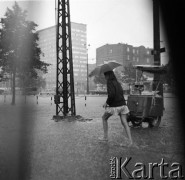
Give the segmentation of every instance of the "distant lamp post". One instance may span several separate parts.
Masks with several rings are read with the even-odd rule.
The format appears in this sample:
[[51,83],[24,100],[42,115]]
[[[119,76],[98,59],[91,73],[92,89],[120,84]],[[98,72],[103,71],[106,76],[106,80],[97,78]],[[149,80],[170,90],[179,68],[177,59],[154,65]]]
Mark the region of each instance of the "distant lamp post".
[[90,44],[88,44],[87,47],[87,92],[85,93],[89,94],[89,80],[88,73],[89,75],[88,69],[89,71],[88,62],[88,47],[90,47]]

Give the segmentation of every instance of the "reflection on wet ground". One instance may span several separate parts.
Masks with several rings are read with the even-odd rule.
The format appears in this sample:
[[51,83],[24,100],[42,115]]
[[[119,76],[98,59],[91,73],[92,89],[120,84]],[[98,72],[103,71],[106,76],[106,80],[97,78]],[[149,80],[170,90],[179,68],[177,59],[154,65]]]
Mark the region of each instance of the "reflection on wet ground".
[[[109,141],[106,143],[100,143],[97,138],[102,135],[102,125],[101,118],[103,111],[102,106],[107,97],[87,97],[86,101],[83,97],[76,97],[76,108],[77,114],[85,118],[93,119],[90,121],[61,121],[55,122],[52,118],[55,112],[55,105],[51,103],[50,97],[40,97],[37,105],[33,96],[28,99],[26,105],[18,105],[13,107],[8,104],[1,103],[0,114],[0,179],[4,180],[11,179],[21,179],[44,180],[59,180],[63,179],[68,180],[95,180],[105,180],[110,179],[110,157],[123,157],[121,158],[131,157],[132,159],[128,166],[128,170],[132,171],[136,162],[142,162],[143,164],[154,163],[160,163],[162,158],[170,165],[174,162],[184,163],[183,159],[184,141],[181,132],[181,128],[179,124],[180,120],[176,98],[165,98],[165,109],[161,124],[159,128],[132,128],[131,131],[136,146],[132,147],[121,147],[119,144],[127,140],[125,132],[118,117],[114,116],[109,119]],[[154,173],[156,179],[160,179],[159,171],[157,168]],[[123,179],[126,177],[122,174]]]

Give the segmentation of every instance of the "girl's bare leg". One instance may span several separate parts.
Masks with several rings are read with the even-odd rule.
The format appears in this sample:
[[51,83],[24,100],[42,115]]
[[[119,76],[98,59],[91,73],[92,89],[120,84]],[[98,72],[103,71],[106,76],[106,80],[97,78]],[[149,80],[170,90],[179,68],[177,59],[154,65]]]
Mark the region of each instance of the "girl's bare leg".
[[130,127],[128,126],[127,119],[126,115],[121,114],[120,117],[121,122],[126,131],[127,136],[130,142],[129,146],[130,145],[134,144],[133,143],[132,136],[131,137]]
[[112,114],[105,113],[102,117],[103,129],[104,135],[102,140],[108,140],[108,119],[111,115]]

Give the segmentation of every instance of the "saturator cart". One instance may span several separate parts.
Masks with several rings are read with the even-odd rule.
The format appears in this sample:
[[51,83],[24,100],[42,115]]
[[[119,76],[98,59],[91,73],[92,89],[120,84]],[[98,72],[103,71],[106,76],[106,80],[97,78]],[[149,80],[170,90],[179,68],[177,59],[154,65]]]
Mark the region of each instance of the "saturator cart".
[[[130,111],[129,115],[128,116],[128,122],[131,122],[132,126],[135,127],[141,126],[144,124],[149,126],[147,127],[158,127],[160,124],[164,109],[163,94],[163,85],[161,77],[162,74],[166,72],[165,68],[162,66],[146,66],[137,65],[135,68],[143,73],[143,72],[152,73],[154,77],[154,79],[150,82],[152,87],[152,91],[147,90],[146,88],[147,84],[142,81],[136,81],[130,90],[130,93],[127,100],[127,104]],[[158,80],[154,82],[155,77],[157,74]],[[155,87],[154,85],[155,82]]]

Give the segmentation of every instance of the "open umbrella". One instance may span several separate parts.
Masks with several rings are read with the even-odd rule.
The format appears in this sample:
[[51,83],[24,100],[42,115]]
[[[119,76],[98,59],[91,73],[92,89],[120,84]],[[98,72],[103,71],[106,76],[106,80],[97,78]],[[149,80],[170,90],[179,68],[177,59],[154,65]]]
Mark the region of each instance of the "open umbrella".
[[89,73],[89,77],[90,77],[94,76],[99,75],[108,71],[111,71],[116,68],[120,66],[121,66],[123,65],[115,61],[110,61],[108,62],[107,62],[103,64],[99,65]]

